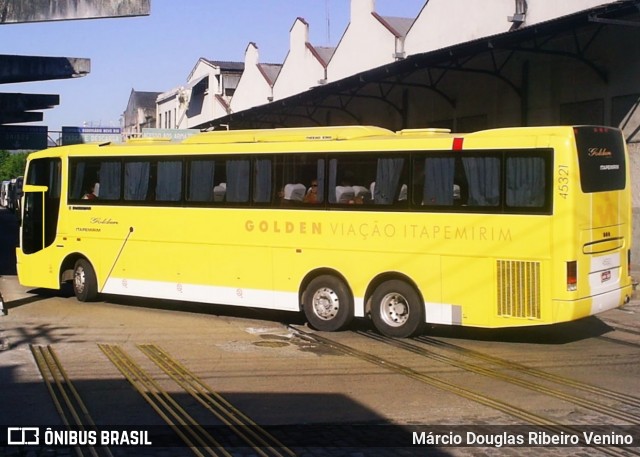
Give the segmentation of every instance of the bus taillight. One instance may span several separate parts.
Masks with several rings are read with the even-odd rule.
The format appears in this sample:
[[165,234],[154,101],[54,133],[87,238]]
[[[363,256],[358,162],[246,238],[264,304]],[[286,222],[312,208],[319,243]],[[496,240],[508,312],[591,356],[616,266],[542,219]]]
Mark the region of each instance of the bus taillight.
[[571,261],[567,263],[567,275],[566,273],[567,281],[567,291],[577,291],[577,261]]

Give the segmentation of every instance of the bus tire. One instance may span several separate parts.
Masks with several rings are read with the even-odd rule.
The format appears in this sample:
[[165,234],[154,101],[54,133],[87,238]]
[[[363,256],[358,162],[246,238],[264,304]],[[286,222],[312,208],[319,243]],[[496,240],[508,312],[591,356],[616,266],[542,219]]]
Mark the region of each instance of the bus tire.
[[73,283],[74,293],[77,299],[82,302],[87,302],[94,301],[98,295],[96,274],[90,263],[85,259],[80,259],[76,261],[74,268]]
[[345,283],[341,280],[333,276],[327,275],[322,275],[312,280],[304,291],[302,299],[304,313],[310,325],[315,329],[321,331],[338,331],[343,329],[350,323],[353,318],[353,299]]
[[390,337],[407,338],[415,335],[422,331],[424,327],[425,315],[424,306],[418,294],[414,288],[402,280],[389,280],[376,287],[371,299],[371,317],[376,328],[384,335]]

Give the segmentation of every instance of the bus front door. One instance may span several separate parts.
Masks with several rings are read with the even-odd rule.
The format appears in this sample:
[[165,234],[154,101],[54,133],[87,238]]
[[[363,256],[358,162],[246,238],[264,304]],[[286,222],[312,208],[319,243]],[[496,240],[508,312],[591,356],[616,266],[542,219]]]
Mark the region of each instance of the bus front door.
[[24,185],[24,199],[23,218],[21,228],[20,246],[24,254],[32,254],[41,251],[46,246],[45,235],[45,211],[46,205],[45,200],[45,196],[48,190],[47,186],[40,186]]
[[[53,201],[49,196],[51,192],[49,186],[25,185],[23,199],[23,216],[20,234],[20,245],[17,249],[16,255],[17,259],[17,271],[19,280],[22,285],[58,289],[60,284],[58,269],[54,264],[53,250],[46,248],[53,244],[57,227],[57,221],[59,201]],[[44,268],[27,268],[27,265],[39,264]]]

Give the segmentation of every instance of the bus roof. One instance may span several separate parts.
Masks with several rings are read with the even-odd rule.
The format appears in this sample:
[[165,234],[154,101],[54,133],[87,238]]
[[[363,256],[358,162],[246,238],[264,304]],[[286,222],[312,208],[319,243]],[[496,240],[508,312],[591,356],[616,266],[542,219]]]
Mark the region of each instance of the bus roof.
[[238,130],[206,132],[192,136],[181,142],[184,144],[216,144],[239,143],[282,142],[349,140],[361,138],[393,136],[394,132],[383,128],[371,126],[338,126],[334,127],[317,127],[283,128],[259,130]]
[[[34,153],[38,157],[57,156],[66,155],[71,156],[110,155],[131,154],[131,148],[136,148],[136,154],[146,155],[150,154],[175,153],[175,146],[182,144],[196,147],[190,152],[194,153],[209,145],[227,145],[232,147],[224,150],[228,153],[243,152],[231,146],[254,145],[251,151],[270,153],[281,148],[276,144],[282,144],[282,152],[292,152],[298,148],[294,143],[307,143],[310,151],[317,151],[323,148],[322,143],[334,143],[334,147],[327,145],[327,149],[334,150],[341,141],[360,141],[368,143],[367,148],[373,147],[371,142],[382,140],[380,147],[387,148],[386,142],[402,141],[404,150],[424,149],[425,145],[421,140],[428,141],[428,148],[434,150],[469,149],[483,149],[495,147],[535,147],[548,144],[548,137],[572,137],[574,126],[509,127],[485,130],[467,133],[452,133],[447,129],[434,128],[406,129],[395,132],[384,128],[372,126],[332,126],[330,127],[311,127],[221,131],[205,132],[194,135],[180,142],[171,141],[167,138],[144,138],[130,139],[125,143],[96,142],[47,149]],[[258,150],[260,144],[265,144],[265,148]]]
[[364,139],[435,138],[499,136],[526,136],[559,135],[564,136],[572,133],[574,126],[507,127],[483,130],[474,132],[452,133],[450,129],[442,128],[424,128],[404,129],[395,132],[381,127],[352,125],[352,126],[310,127],[242,130],[231,130],[204,132],[190,137],[182,141],[182,144],[219,144],[242,143],[266,143],[316,141],[332,141]]

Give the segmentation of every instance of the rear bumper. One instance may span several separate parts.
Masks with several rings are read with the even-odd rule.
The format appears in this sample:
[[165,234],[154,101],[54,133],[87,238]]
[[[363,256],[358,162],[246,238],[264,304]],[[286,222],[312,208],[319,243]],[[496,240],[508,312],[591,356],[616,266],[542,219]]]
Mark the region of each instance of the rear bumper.
[[629,301],[632,295],[632,286],[630,285],[624,287],[582,299],[571,301],[553,300],[552,322],[565,322],[597,314],[620,307]]

